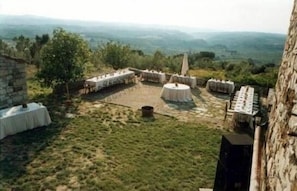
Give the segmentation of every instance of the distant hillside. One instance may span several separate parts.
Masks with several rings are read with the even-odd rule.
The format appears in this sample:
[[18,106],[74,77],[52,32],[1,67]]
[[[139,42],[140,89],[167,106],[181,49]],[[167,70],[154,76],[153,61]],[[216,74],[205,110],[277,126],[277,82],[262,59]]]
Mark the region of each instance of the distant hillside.
[[198,32],[190,32],[182,28],[167,28],[160,26],[152,26],[96,22],[89,22],[53,19],[33,16],[14,16],[0,15],[0,38],[8,41],[17,36],[22,35],[33,38],[37,35],[47,33],[51,34],[54,28],[61,27],[67,30],[80,34],[89,42],[91,47],[94,48],[101,44],[111,40],[123,43],[128,44],[135,49],[140,49],[149,54],[153,54],[157,49],[167,54],[174,54],[192,51],[192,52],[203,51],[212,51],[216,53],[217,59],[226,60],[234,60],[251,58],[258,64],[270,62],[279,63],[282,55],[286,35],[282,34],[263,33],[251,32]]

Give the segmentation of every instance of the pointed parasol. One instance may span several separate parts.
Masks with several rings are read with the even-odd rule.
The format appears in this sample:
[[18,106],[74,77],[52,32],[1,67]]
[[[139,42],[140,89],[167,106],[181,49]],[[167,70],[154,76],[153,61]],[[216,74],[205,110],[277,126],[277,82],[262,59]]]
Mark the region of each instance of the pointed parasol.
[[186,75],[187,71],[189,70],[188,61],[188,57],[186,53],[184,55],[181,71],[181,75]]

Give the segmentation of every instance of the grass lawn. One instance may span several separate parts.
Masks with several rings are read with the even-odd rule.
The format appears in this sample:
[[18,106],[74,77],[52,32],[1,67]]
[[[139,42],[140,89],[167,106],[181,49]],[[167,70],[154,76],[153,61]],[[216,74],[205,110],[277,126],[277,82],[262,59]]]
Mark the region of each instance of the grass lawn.
[[[0,141],[0,190],[109,190],[113,191],[118,190],[197,190],[201,187],[212,187],[215,176],[216,164],[223,131],[195,123],[185,123],[171,117],[155,114],[153,118],[142,118],[141,113],[126,107],[104,103],[87,108],[82,113],[79,108],[85,101],[78,97],[70,108],[66,107],[60,97],[53,97],[48,89],[40,88],[34,79],[28,79],[28,94],[31,100],[42,103],[47,106],[53,122],[50,126],[38,128],[8,137]],[[75,118],[66,118],[65,113],[75,113]]]
[[189,73],[190,75],[195,76],[201,78],[206,78],[204,79],[212,78],[225,80],[226,76],[225,78],[225,72],[223,70],[217,71],[215,71],[207,69],[196,69],[194,70],[190,70]]
[[53,122],[50,126],[39,128],[9,137],[0,142],[1,159],[0,164],[0,190],[14,188],[22,190],[54,190],[58,189],[87,190],[196,190],[200,187],[212,187],[215,174],[216,163],[222,131],[194,124],[180,122],[171,117],[157,115],[152,119],[142,118],[140,112],[124,107],[103,103],[100,107],[83,115],[78,115],[70,120],[63,117],[61,108],[49,107]]

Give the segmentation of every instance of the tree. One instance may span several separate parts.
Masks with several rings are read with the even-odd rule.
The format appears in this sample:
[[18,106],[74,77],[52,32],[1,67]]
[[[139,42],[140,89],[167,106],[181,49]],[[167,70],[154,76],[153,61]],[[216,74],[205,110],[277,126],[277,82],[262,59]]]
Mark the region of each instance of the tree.
[[264,73],[266,68],[266,67],[262,65],[260,66],[254,66],[252,67],[250,72],[252,73],[250,74],[257,74]]
[[53,30],[53,38],[44,47],[41,52],[41,57],[42,63],[39,71],[37,75],[43,85],[50,87],[54,87],[57,85],[65,84],[66,88],[67,98],[70,99],[69,90],[69,82],[72,82],[83,77],[84,65],[88,60],[89,56],[89,51],[87,43],[78,35],[73,33],[67,32],[61,28]]
[[33,62],[37,67],[38,68],[39,68],[40,62],[40,51],[43,46],[48,42],[50,38],[48,34],[44,34],[41,36],[36,35],[35,38],[35,42],[31,43],[29,50],[30,52],[31,57]]
[[174,56],[170,56],[166,58],[166,62],[165,66],[169,69],[169,72],[174,73],[180,73],[181,69],[181,65],[180,62],[181,64],[180,60],[183,59],[183,55],[182,54],[178,57]]
[[215,53],[212,52],[202,51],[201,50],[200,55],[202,58],[210,58],[208,59],[213,60],[215,57]]
[[139,49],[135,50],[131,50],[131,52],[140,56],[144,56],[144,54],[142,50],[137,50]]
[[165,57],[162,53],[161,51],[157,50],[154,54],[153,56],[151,69],[158,70],[162,70],[165,65]]
[[111,66],[116,70],[121,68],[125,68],[129,62],[131,51],[129,46],[127,45],[122,45],[118,43],[112,42],[107,42],[100,50],[101,52],[102,60],[106,63]]
[[26,37],[25,37],[22,35],[18,36],[20,37],[14,37],[13,40],[15,43],[15,47],[17,51],[17,57],[23,58],[24,59],[30,62],[31,58],[29,50],[30,44],[30,39]]
[[13,56],[14,58],[15,54],[15,49],[14,51],[13,47],[9,46],[6,42],[1,39],[0,40],[0,54],[4,54],[6,55]]

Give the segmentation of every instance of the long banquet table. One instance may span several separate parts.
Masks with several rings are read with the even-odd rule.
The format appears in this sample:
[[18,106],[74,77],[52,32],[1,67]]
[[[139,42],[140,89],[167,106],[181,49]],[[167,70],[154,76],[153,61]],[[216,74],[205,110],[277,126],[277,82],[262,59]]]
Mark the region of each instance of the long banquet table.
[[183,102],[191,101],[192,99],[191,90],[189,86],[184,84],[177,84],[177,85],[174,83],[168,83],[164,85],[161,92],[161,97],[165,99],[166,100],[172,101]]
[[244,114],[251,115],[253,114],[254,90],[255,89],[249,86],[242,86],[239,92],[236,103],[234,109],[234,111],[240,113]]
[[142,70],[141,75],[141,79],[145,81],[156,82],[161,83],[165,83],[166,79],[166,77],[165,73],[156,71],[144,70]]
[[86,80],[86,85],[87,83],[90,87],[94,87],[95,89],[95,91],[97,91],[103,88],[108,87],[112,85],[123,83],[125,82],[125,80],[134,78],[135,74],[133,71],[125,70],[123,71],[119,71],[109,74],[103,75],[96,77],[91,78]]
[[17,133],[21,132],[38,127],[45,126],[49,125],[51,123],[51,119],[47,109],[46,107],[40,104],[35,103],[31,103],[27,104],[27,108],[24,108],[23,109],[21,105],[8,108],[0,110],[0,140],[9,135],[13,135]]
[[249,86],[242,86],[235,99],[236,99],[236,101],[234,109],[234,120],[237,122],[244,122],[249,123],[250,128],[253,129],[254,127],[253,120],[254,110],[253,112],[254,96],[254,88],[253,88]]
[[197,84],[196,79],[195,77],[189,76],[185,76],[181,75],[173,74],[170,79],[169,82],[171,83],[175,83],[175,82],[184,84],[188,85],[192,88],[195,88]]

